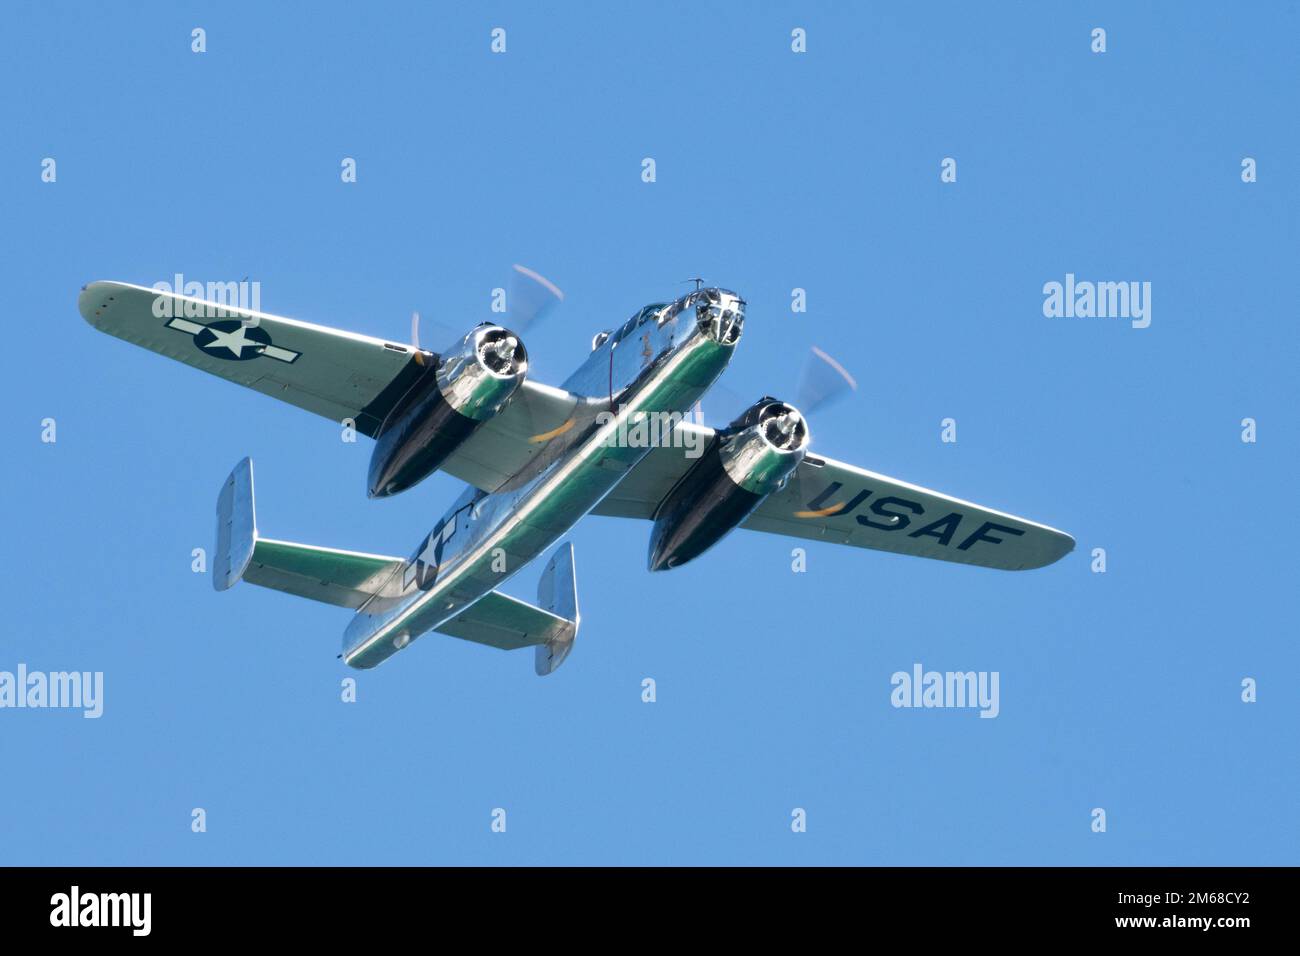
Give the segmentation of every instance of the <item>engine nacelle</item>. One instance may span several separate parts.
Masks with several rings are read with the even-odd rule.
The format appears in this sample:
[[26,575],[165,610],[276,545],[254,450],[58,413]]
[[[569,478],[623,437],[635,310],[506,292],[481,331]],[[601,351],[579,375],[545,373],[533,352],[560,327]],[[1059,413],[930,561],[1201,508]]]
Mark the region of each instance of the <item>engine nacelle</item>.
[[368,494],[372,497],[386,497],[410,488],[437,469],[481,424],[497,414],[518,388],[527,371],[527,353],[518,337],[503,327],[485,323],[467,333],[460,343],[441,356],[435,356],[429,370],[391,411],[378,432],[369,467]]
[[718,435],[657,510],[650,543],[649,570],[658,571],[680,566],[705,552],[738,525],[795,470],[805,456],[810,437],[806,421],[792,406],[765,396]]

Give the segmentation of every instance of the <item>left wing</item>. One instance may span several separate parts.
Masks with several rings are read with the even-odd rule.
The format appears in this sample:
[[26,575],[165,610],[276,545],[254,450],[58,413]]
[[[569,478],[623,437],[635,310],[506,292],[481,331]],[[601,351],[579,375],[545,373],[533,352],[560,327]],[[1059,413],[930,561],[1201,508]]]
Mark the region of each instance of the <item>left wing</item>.
[[[739,526],[759,531],[1006,570],[1032,569],[1051,564],[1073,550],[1074,538],[1055,529],[831,459],[808,455],[782,489],[768,496]],[[652,518],[659,504],[693,463],[682,447],[662,447],[653,449],[591,513],[610,516]],[[701,448],[713,437],[713,430],[685,421],[677,428],[697,431]]]
[[423,354],[410,347],[338,329],[201,300],[125,283],[101,281],[85,285],[78,299],[79,312],[96,329],[333,420],[353,419],[359,432],[374,437],[388,412],[425,371]]
[[572,437],[582,433],[582,429],[604,405],[600,401],[581,397],[562,389],[525,379],[505,407],[472,433],[439,469],[488,493],[510,488],[525,481],[563,451]]

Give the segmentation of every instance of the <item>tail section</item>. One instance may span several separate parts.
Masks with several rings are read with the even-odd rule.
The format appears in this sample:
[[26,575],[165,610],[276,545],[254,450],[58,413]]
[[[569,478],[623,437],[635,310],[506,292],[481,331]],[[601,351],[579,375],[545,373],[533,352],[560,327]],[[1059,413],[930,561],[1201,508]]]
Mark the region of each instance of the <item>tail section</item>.
[[356,609],[376,594],[400,588],[400,571],[406,562],[399,558],[353,552],[262,538],[257,531],[254,499],[252,461],[246,458],[237,464],[224,483],[217,502],[217,549],[213,569],[213,586],[218,591],[227,590],[240,580],[325,603]]
[[539,606],[493,590],[458,614],[434,628],[440,633],[506,650],[513,650],[531,646],[535,647],[535,672],[544,677],[557,669],[571,651],[579,623],[572,545],[567,543],[555,551],[543,573],[538,586]]
[[566,622],[568,626],[535,648],[535,672],[540,676],[548,675],[560,666],[571,651],[580,622],[573,545],[567,541],[554,552],[539,581],[538,599],[541,606]]
[[[223,485],[217,501],[217,548],[213,571],[213,587],[219,591],[227,590],[241,580],[325,603],[359,609],[374,595],[401,596],[404,561],[398,558],[333,549],[262,538],[258,532],[255,511],[252,462],[246,457],[235,466]],[[505,649],[535,647],[535,671],[540,677],[554,672],[571,652],[580,621],[573,548],[567,541],[553,553],[539,580],[536,606],[494,590],[436,628],[441,633]]]

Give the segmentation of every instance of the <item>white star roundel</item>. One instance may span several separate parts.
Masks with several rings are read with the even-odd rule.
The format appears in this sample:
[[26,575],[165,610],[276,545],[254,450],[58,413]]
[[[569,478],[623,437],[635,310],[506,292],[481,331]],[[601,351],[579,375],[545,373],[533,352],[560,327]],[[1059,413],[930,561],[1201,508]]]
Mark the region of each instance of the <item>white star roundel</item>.
[[260,326],[248,325],[237,319],[217,320],[206,325],[177,317],[166,323],[168,327],[191,335],[197,348],[206,355],[224,360],[245,361],[263,356],[291,364],[299,357],[300,353],[274,345],[268,333]]

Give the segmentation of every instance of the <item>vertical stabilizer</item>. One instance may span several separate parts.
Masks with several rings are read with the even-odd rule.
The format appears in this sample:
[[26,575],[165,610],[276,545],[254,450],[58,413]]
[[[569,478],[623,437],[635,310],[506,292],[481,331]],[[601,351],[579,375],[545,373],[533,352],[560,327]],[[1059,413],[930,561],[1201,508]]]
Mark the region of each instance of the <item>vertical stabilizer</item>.
[[540,606],[571,624],[545,643],[537,645],[535,651],[535,671],[540,676],[548,675],[561,665],[572,649],[580,621],[577,599],[577,590],[573,547],[571,542],[566,542],[555,551],[541,576],[538,586],[538,598]]
[[213,586],[218,591],[227,590],[241,579],[252,558],[257,535],[254,504],[252,462],[247,456],[237,464],[225,481],[217,501],[217,550],[213,564]]

